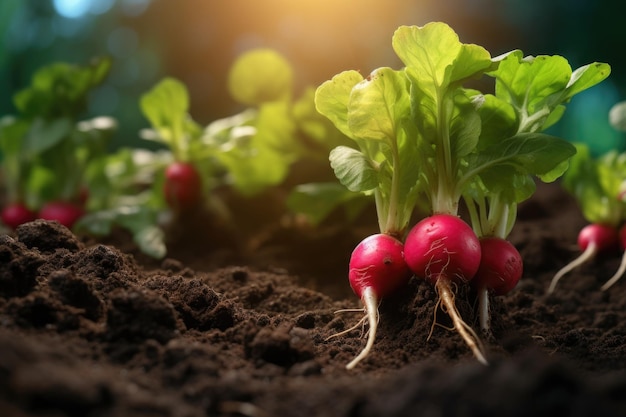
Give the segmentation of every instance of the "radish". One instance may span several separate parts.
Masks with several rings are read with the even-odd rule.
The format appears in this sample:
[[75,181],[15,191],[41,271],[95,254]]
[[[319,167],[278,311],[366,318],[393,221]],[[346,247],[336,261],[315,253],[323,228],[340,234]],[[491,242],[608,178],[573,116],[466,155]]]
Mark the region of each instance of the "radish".
[[550,294],[554,291],[559,280],[568,272],[590,260],[599,253],[608,251],[614,248],[618,245],[619,238],[618,233],[615,227],[609,225],[598,223],[592,223],[581,229],[578,235],[577,242],[578,246],[582,252],[578,257],[559,270],[552,279],[547,292]]
[[[403,243],[388,234],[379,233],[367,237],[356,246],[352,253],[349,264],[349,279],[350,285],[354,292],[361,300],[364,306],[365,316],[358,324],[367,318],[369,326],[368,338],[365,348],[350,362],[346,365],[346,369],[352,369],[370,353],[375,340],[379,318],[378,305],[382,297],[388,296],[408,281],[412,274],[405,262],[403,256]],[[333,336],[345,333],[341,332]]]
[[481,254],[480,242],[471,227],[460,218],[450,214],[435,214],[420,221],[410,230],[405,240],[404,257],[408,266],[416,275],[425,279],[434,285],[440,297],[438,304],[442,303],[453,322],[455,328],[463,338],[481,363],[487,364],[479,339],[473,330],[462,319],[453,301],[455,296],[452,285],[470,281],[479,269]]
[[60,201],[52,201],[43,205],[38,214],[38,217],[45,220],[55,220],[57,221],[69,229],[71,229],[77,220],[81,218],[85,213],[82,207],[74,203],[58,200]]
[[192,164],[183,162],[174,162],[167,167],[165,173],[165,181],[163,190],[166,201],[171,208],[177,211],[185,211],[190,209],[197,205],[201,197],[202,191],[202,180],[197,170]]
[[626,271],[626,225],[623,225],[619,230],[618,234],[619,242],[622,250],[624,251],[620,265],[617,271],[601,288],[602,291],[605,291],[618,281]]
[[27,222],[35,220],[37,217],[36,213],[31,210],[22,203],[17,202],[8,205],[4,207],[0,213],[0,218],[4,224],[13,229],[16,229],[20,225]]
[[480,238],[481,256],[480,265],[476,274],[471,283],[477,290],[479,302],[479,319],[481,329],[485,332],[489,332],[489,294],[490,292],[497,296],[504,295],[511,291],[517,284],[521,278],[523,273],[523,262],[520,254],[513,244],[502,238],[493,236]]

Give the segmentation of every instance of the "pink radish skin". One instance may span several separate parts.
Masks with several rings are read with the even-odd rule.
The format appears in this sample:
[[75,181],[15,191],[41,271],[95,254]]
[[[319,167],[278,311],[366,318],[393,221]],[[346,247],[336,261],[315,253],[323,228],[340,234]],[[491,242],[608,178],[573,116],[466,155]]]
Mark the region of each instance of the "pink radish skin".
[[23,203],[14,203],[8,205],[4,207],[0,213],[0,218],[4,224],[12,229],[16,229],[19,225],[35,220],[37,217],[36,213],[27,208]]
[[366,238],[357,245],[352,253],[349,264],[349,281],[352,289],[363,303],[369,326],[368,338],[365,348],[350,362],[346,365],[346,369],[352,369],[369,354],[374,343],[379,319],[378,306],[381,298],[389,295],[407,282],[412,274],[405,262],[403,256],[404,245],[398,240],[388,234],[375,234]]
[[620,265],[617,271],[601,288],[602,291],[606,291],[608,289],[613,285],[623,276],[626,271],[626,225],[623,225],[619,230],[619,236],[618,236],[621,249],[623,253]]
[[471,284],[477,289],[479,305],[478,309],[480,326],[483,332],[487,334],[490,332],[489,301],[489,294],[490,292],[497,296],[506,294],[512,290],[517,284],[523,275],[523,262],[520,254],[513,244],[504,239],[497,237],[484,237],[480,239],[481,253],[481,260],[479,268]]
[[85,213],[82,207],[74,203],[63,201],[53,201],[45,204],[40,210],[38,215],[40,219],[51,220],[55,220],[70,230],[73,226]]
[[196,207],[202,197],[202,180],[197,170],[192,164],[183,162],[174,162],[165,169],[165,181],[163,186],[163,190],[166,202],[173,209],[177,211],[186,211]]
[[398,240],[388,234],[375,234],[366,238],[356,246],[351,255],[349,266],[349,281],[352,289],[359,298],[363,297],[364,290],[369,287],[380,297],[387,296],[400,286],[406,283],[407,279],[411,276],[411,272],[406,263],[403,256],[404,245]]
[[483,364],[487,364],[479,338],[470,326],[461,318],[454,301],[455,294],[453,290],[453,284],[466,282],[472,279],[479,268],[481,256],[480,242],[470,226],[457,216],[446,214],[437,214],[426,218],[416,224],[408,234],[405,243],[405,259],[409,267],[416,275],[425,279],[434,285],[440,298],[438,304],[442,303],[445,310],[452,320],[454,327],[472,351],[477,360]]
[[579,247],[582,252],[578,257],[563,267],[556,273],[551,282],[547,292],[550,294],[554,291],[559,280],[567,273],[579,266],[589,261],[599,253],[611,250],[617,247],[619,243],[619,239],[618,232],[615,227],[608,225],[593,223],[582,228],[578,235],[577,242]]
[[410,269],[417,275],[429,281],[434,285],[443,273],[445,278],[454,282],[471,280],[479,268],[481,255],[479,240],[469,225],[457,216],[446,214],[438,214],[426,218],[416,224],[408,234],[405,243],[405,260]]
[[496,295],[504,295],[511,291],[517,284],[521,278],[523,273],[523,262],[521,256],[515,246],[506,240],[496,237],[486,237],[480,239],[481,253],[481,260],[479,268],[472,282],[476,288],[484,288],[492,292]]

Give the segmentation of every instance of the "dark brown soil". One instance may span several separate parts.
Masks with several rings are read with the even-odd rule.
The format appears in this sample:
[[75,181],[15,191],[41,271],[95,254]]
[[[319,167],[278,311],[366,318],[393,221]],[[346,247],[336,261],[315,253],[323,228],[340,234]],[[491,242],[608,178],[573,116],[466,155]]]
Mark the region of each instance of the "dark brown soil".
[[[167,259],[157,263],[139,254],[121,236],[107,242],[77,237],[58,224],[37,221],[20,227],[14,236],[0,236],[0,416],[95,416],[99,417],[140,416],[325,416],[608,416],[626,415],[626,278],[606,292],[599,287],[619,266],[619,253],[602,257],[564,277],[553,296],[544,295],[550,279],[558,269],[577,255],[576,234],[585,223],[572,199],[555,184],[540,187],[533,199],[520,206],[519,221],[510,237],[525,259],[524,278],[510,295],[493,299],[493,337],[485,340],[490,366],[480,365],[457,334],[445,328],[451,324],[440,310],[431,337],[437,295],[429,284],[414,279],[399,295],[382,301],[379,333],[373,353],[352,371],[343,368],[365,345],[360,329],[327,341],[327,337],[358,322],[360,313],[334,313],[337,309],[361,307],[347,284],[347,261],[352,247],[372,229],[328,225],[316,230],[289,225],[256,232],[257,240],[243,249],[223,234],[205,235],[202,227],[182,229]],[[460,288],[456,302],[467,322],[475,323],[473,294]]]

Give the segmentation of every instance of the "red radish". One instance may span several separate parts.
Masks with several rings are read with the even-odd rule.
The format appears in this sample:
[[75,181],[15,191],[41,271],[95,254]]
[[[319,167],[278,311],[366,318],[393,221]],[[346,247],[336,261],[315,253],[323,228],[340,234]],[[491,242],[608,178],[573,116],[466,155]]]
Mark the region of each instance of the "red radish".
[[497,295],[504,295],[511,291],[518,283],[523,273],[523,262],[520,254],[516,248],[509,241],[496,237],[485,237],[480,239],[481,253],[481,260],[479,268],[471,284],[478,288],[484,288]]
[[85,213],[82,207],[74,203],[63,201],[52,201],[43,205],[39,212],[39,218],[46,220],[56,220],[67,228],[71,229],[77,220],[81,218]]
[[434,285],[438,282],[442,274],[448,280],[455,282],[461,280],[468,281],[473,278],[480,264],[480,243],[470,226],[457,216],[446,214],[438,214],[426,218],[416,224],[408,234],[405,243],[405,259],[409,267],[419,276],[423,277]]
[[20,225],[36,219],[37,217],[36,213],[31,210],[22,203],[19,202],[10,204],[4,207],[0,213],[0,218],[4,224],[13,229],[16,229]]
[[471,284],[477,289],[479,302],[479,318],[481,329],[485,332],[489,332],[489,292],[498,295],[504,295],[511,291],[517,284],[521,278],[523,273],[523,262],[520,254],[513,244],[506,240],[498,237],[484,237],[480,239],[481,253],[481,260],[479,268]]
[[553,292],[559,280],[568,272],[590,260],[599,253],[608,251],[616,247],[619,241],[618,232],[614,226],[596,223],[591,223],[579,231],[577,242],[579,247],[582,252],[578,257],[562,268],[556,273],[552,280],[548,289],[548,294]]
[[455,305],[452,284],[470,281],[479,269],[481,254],[480,243],[472,228],[459,217],[448,214],[436,214],[420,221],[410,230],[405,241],[404,255],[408,266],[416,275],[425,279],[434,285],[446,311],[452,320],[455,328],[466,342],[478,360],[483,364],[487,364],[478,338],[474,331],[462,319]]
[[202,192],[202,181],[197,170],[193,165],[183,162],[174,162],[167,167],[165,173],[164,194],[166,201],[171,208],[177,211],[185,211],[195,206],[199,202]]
[[602,291],[605,291],[618,281],[623,275],[626,270],[626,225],[623,225],[619,230],[619,242],[622,250],[624,251],[620,265],[617,271],[601,288]]
[[357,245],[352,253],[349,264],[349,282],[354,292],[362,301],[366,315],[357,325],[367,318],[369,326],[368,338],[365,348],[351,362],[346,365],[346,369],[352,369],[364,358],[370,353],[375,339],[379,318],[378,305],[382,297],[387,296],[407,282],[412,275],[403,258],[403,244],[395,238],[386,234],[375,234],[366,238]]

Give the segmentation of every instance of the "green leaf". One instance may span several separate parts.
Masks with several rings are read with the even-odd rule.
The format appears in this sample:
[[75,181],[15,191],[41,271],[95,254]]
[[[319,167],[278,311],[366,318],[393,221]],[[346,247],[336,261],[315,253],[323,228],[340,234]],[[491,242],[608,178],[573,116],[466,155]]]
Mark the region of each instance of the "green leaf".
[[486,149],[469,160],[469,165],[474,173],[479,172],[483,180],[489,189],[494,188],[495,184],[511,184],[511,174],[532,175],[538,176],[545,182],[553,181],[562,175],[567,168],[567,160],[576,153],[575,147],[567,141],[553,136],[537,133],[525,133],[508,138]]
[[153,225],[149,225],[136,231],[134,235],[134,241],[142,252],[156,259],[161,259],[167,254],[167,248],[165,242],[165,234],[163,230],[158,227]]
[[19,156],[22,146],[23,139],[30,127],[30,123],[25,120],[10,116],[3,116],[0,120],[0,154],[3,160],[20,157]]
[[[231,185],[244,195],[253,195],[271,186],[277,185],[285,179],[289,171],[289,167],[292,161],[280,152],[262,143],[263,135],[258,136],[255,128],[245,130],[235,128],[230,131],[231,135],[229,140],[221,145],[215,154],[216,159],[226,168]],[[243,136],[238,136],[238,132],[242,132]]]
[[336,176],[343,185],[351,191],[356,192],[361,192],[370,191],[378,186],[379,176],[371,161],[360,151],[346,146],[340,146],[330,151],[329,159]]
[[21,152],[30,157],[34,157],[54,147],[64,140],[68,138],[73,129],[73,124],[71,120],[66,118],[61,118],[48,121],[41,118],[35,118],[23,139]]
[[282,154],[289,163],[296,158],[300,151],[301,147],[296,137],[296,127],[295,123],[291,117],[289,103],[285,102],[271,102],[260,105],[257,116],[253,124],[256,130],[252,145],[257,148],[265,147]]
[[481,130],[478,144],[477,145],[479,151],[485,148],[495,144],[505,138],[513,136],[516,132],[518,124],[515,108],[507,102],[490,94],[472,96],[472,100],[476,104],[478,113],[481,120]]
[[85,231],[98,236],[105,236],[110,234],[115,226],[121,227],[129,231],[133,235],[133,240],[142,252],[154,258],[161,259],[166,255],[167,251],[165,243],[165,234],[163,230],[156,225],[157,219],[157,212],[150,207],[133,205],[134,206],[118,206],[112,209],[93,212],[82,217],[76,224],[76,229]]
[[233,98],[240,103],[253,106],[268,102],[289,100],[292,92],[293,71],[289,62],[280,54],[272,49],[259,48],[249,51],[239,56],[231,68],[228,77],[228,88]]
[[410,116],[410,103],[408,91],[408,82],[403,72],[397,71],[390,68],[379,68],[371,73],[369,77],[355,85],[351,92],[348,103],[348,125],[353,137],[368,140],[383,140],[389,143],[396,141],[398,123]]
[[188,110],[190,101],[188,91],[185,85],[177,79],[167,77],[162,80],[150,90],[142,95],[140,99],[140,107],[144,115],[158,134],[157,139],[169,146],[178,159],[187,159],[187,151],[189,138],[188,131],[198,132],[189,120]]
[[350,99],[350,95],[355,85],[363,80],[361,74],[356,71],[346,71],[332,77],[334,78],[325,82],[317,88],[315,96],[315,104],[319,113],[325,116],[346,136],[354,139],[348,124],[348,103]]
[[34,74],[30,85],[16,93],[13,98],[16,108],[27,118],[39,117],[49,119],[60,117],[68,117],[75,120],[87,107],[87,95],[93,88],[101,83],[110,71],[111,63],[109,59],[104,58],[95,61],[91,64],[86,66],[78,66],[63,62],[54,63],[41,68]]
[[568,100],[575,95],[599,83],[605,79],[610,75],[611,69],[609,64],[596,62],[580,67],[573,72],[566,89],[566,93],[562,100],[563,101]]
[[450,153],[457,158],[461,158],[470,154],[476,147],[478,143],[481,130],[481,119],[473,104],[470,103],[464,93],[460,92],[456,97],[456,101],[450,124]]
[[280,184],[288,175],[290,166],[301,154],[301,146],[297,141],[294,122],[289,113],[289,104],[285,102],[269,102],[261,105],[258,110],[249,110],[231,117],[215,121],[208,126],[202,139],[204,144],[211,150],[213,156],[226,171],[230,182],[238,191],[246,195],[253,195],[268,187]]
[[479,75],[493,66],[489,52],[479,46],[471,44],[462,44],[453,29],[445,23],[437,22],[431,22],[422,27],[414,26],[400,26],[393,35],[392,44],[395,52],[405,65],[408,73],[414,83],[423,91],[435,97],[437,91],[442,91],[451,85]]
[[600,82],[610,74],[610,67],[606,64],[597,63],[586,65],[573,72],[568,62],[564,57],[556,55],[552,56],[523,57],[521,51],[517,50],[507,55],[500,63],[497,69],[489,74],[496,77],[495,94],[499,99],[511,104],[515,108],[519,132],[533,132],[543,130],[556,122],[564,112],[562,105],[567,102],[576,94]]
[[562,183],[565,189],[575,197],[586,220],[592,223],[602,223],[617,226],[623,221],[624,211],[624,202],[619,199],[619,194],[622,190],[623,182],[626,178],[626,173],[624,165],[625,154],[618,155],[614,151],[595,160],[586,144],[576,144],[577,152],[570,162],[570,167],[563,177]]

